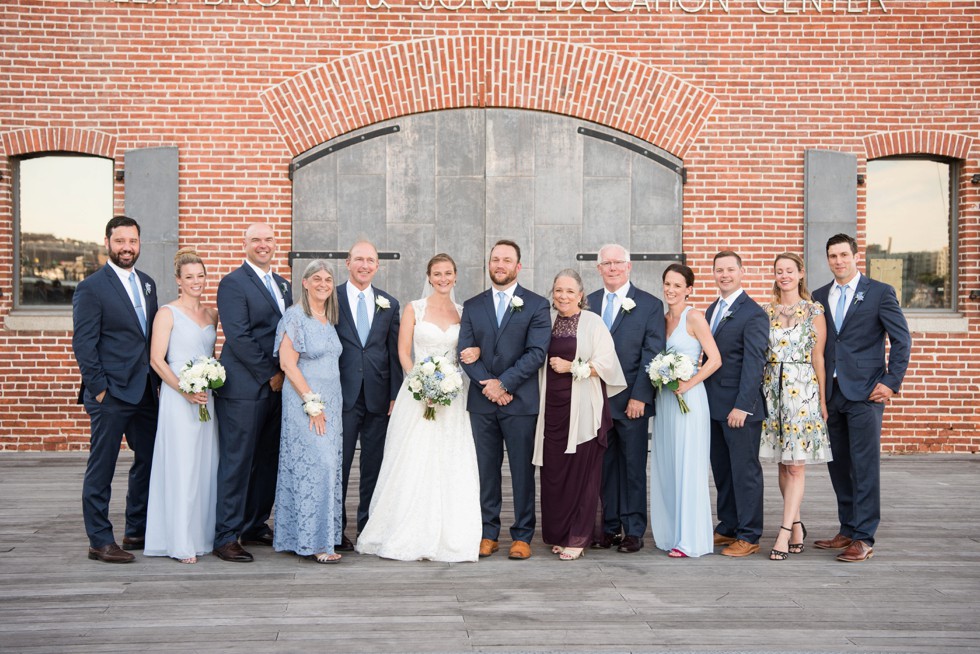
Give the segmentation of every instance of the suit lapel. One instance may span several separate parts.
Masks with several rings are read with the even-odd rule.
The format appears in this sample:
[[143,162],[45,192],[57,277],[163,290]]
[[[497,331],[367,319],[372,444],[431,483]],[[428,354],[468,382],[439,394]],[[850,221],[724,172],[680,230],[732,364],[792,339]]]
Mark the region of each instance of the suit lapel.
[[[618,329],[626,313],[626,312],[621,305],[620,309],[614,317],[613,325],[610,330],[611,333],[615,333]],[[633,299],[636,293],[636,289],[635,285],[631,284],[625,298]]]
[[484,292],[484,296],[483,303],[484,307],[487,312],[489,322],[492,326],[495,334],[499,334],[501,327],[498,326],[494,304],[494,295],[495,293],[492,288]]
[[[136,329],[146,338],[148,335],[143,333],[136,310],[129,292],[123,284],[113,268],[107,263],[104,268],[109,283],[119,295],[122,302],[127,308],[127,312],[131,317]],[[146,315],[145,304],[144,302],[144,315]],[[149,323],[147,326],[147,333],[149,330]],[[143,285],[141,280],[138,286]],[[136,278],[139,279],[138,273]]]
[[247,263],[242,265],[245,272],[252,282],[261,293],[261,294],[277,314],[281,316],[282,314],[277,301],[271,295],[266,287],[264,282]]
[[377,330],[381,329],[379,326],[381,315],[385,311],[378,308],[377,301],[378,297],[385,297],[381,293],[378,288],[372,285],[371,288],[373,292],[375,300],[374,306],[370,307],[366,307],[369,312],[373,312],[373,317],[370,322],[370,326],[368,336],[365,345],[373,338]]
[[[846,311],[841,326],[840,332],[843,332],[849,323],[853,314],[859,310],[863,302],[863,299],[870,287],[870,283],[869,278],[865,275],[861,275],[859,282],[856,288],[854,297],[852,298],[851,302]],[[859,295],[862,299],[858,300]]]
[[[744,291],[739,296],[727,309],[727,320],[725,315],[722,315],[719,319],[720,321],[715,332],[716,335],[724,328],[729,319],[734,317],[737,311],[741,306],[747,296]],[[713,317],[714,311],[712,311],[712,321]],[[709,322],[710,327],[711,322]]]
[[339,312],[338,323],[338,331],[344,331],[349,339],[354,339],[359,343],[356,332],[356,328],[350,305],[348,300],[347,289],[347,281],[339,286],[336,292],[337,296]]

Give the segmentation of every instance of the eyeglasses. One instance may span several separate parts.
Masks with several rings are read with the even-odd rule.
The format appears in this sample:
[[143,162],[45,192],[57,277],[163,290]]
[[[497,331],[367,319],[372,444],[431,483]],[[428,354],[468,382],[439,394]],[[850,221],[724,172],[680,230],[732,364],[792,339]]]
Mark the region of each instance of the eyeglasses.
[[604,261],[599,263],[598,266],[605,268],[616,267],[620,267],[628,265],[630,261],[618,260],[612,261]]

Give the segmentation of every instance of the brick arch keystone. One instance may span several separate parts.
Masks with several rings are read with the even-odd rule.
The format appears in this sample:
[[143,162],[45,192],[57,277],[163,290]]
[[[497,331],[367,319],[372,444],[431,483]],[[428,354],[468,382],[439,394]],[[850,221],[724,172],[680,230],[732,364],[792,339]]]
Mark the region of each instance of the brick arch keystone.
[[901,130],[874,133],[863,138],[867,160],[890,156],[914,154],[929,154],[963,160],[967,158],[973,143],[974,139],[968,136],[951,132],[932,130]]
[[574,44],[525,38],[454,36],[399,43],[339,58],[303,72],[261,93],[261,100],[293,156],[349,131],[404,115],[444,109],[471,107],[521,108],[556,113],[602,124],[645,140],[683,159],[717,103],[716,98],[671,74],[629,58]]
[[0,141],[7,156],[15,156],[43,152],[61,151],[82,153],[111,158],[115,158],[117,142],[116,137],[104,132],[84,129],[48,127],[49,128],[30,128],[11,131],[0,135]]

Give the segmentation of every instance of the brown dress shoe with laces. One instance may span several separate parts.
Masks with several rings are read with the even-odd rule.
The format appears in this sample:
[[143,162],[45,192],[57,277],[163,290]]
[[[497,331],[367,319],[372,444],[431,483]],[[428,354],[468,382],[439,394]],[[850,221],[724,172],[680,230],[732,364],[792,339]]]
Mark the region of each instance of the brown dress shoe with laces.
[[713,542],[714,546],[726,546],[731,544],[735,542],[737,538],[730,536],[726,536],[722,534],[715,532],[713,535]]
[[742,540],[735,540],[733,543],[723,549],[720,554],[731,557],[744,557],[755,553],[759,551],[760,547],[758,544],[752,544]]
[[838,561],[847,562],[863,562],[873,557],[873,548],[865,542],[860,540],[854,540],[843,552],[836,557]]
[[531,550],[528,542],[521,541],[514,541],[511,546],[509,552],[509,559],[522,560],[529,559],[531,556]]
[[849,547],[853,543],[852,539],[839,533],[831,539],[817,540],[814,543],[814,547],[821,549],[844,549]]
[[479,553],[479,557],[489,557],[495,552],[499,550],[499,546],[498,541],[489,539],[482,539],[480,544]]
[[88,558],[92,560],[97,560],[108,563],[129,563],[135,560],[135,556],[121,549],[117,543],[113,542],[99,548],[89,547],[88,554]]
[[122,545],[122,549],[127,551],[144,549],[145,539],[142,537],[129,537],[127,536],[123,538]]
[[236,541],[232,541],[224,545],[214,549],[213,553],[221,559],[230,562],[253,562],[253,556],[248,552]]

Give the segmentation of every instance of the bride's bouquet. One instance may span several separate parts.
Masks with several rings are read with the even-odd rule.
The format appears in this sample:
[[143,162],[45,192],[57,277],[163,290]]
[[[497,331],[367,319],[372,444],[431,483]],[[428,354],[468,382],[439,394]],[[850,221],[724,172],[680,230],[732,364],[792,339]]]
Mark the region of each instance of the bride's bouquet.
[[[667,349],[653,358],[646,368],[652,383],[659,390],[665,386],[674,392],[678,389],[680,381],[689,381],[696,371],[693,361],[685,354],[676,352],[672,349]],[[690,409],[681,395],[676,395],[682,415],[688,413]]]
[[463,378],[457,366],[446,356],[429,356],[416,363],[407,378],[407,385],[414,398],[425,405],[424,418],[428,420],[435,420],[435,412],[438,405],[448,406],[459,395],[463,388]]
[[[196,359],[187,362],[180,373],[178,383],[180,390],[189,394],[194,394],[209,389],[216,389],[222,386],[226,378],[226,373],[224,368],[215,358],[201,355]],[[199,409],[199,421],[204,422],[209,421],[211,417],[206,404],[200,404]]]

